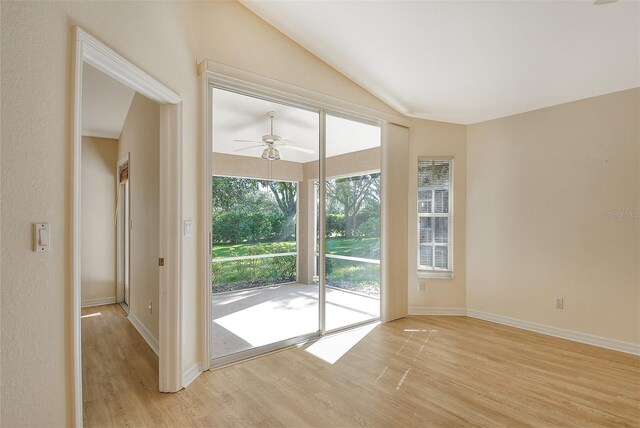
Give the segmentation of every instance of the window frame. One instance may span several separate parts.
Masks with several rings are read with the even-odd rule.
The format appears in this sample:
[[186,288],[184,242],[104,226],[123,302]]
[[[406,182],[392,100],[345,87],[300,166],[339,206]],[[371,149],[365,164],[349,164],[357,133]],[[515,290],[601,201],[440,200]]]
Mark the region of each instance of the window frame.
[[[419,203],[420,185],[417,184],[415,196],[416,206],[415,205],[417,242],[416,249],[417,251],[416,258],[418,278],[445,279],[452,279],[454,275],[454,207],[455,185],[454,181],[455,171],[455,160],[453,156],[421,156],[417,158],[416,169],[416,183],[420,162],[431,161],[449,161],[449,184],[448,213],[423,213],[419,212]],[[420,250],[421,246],[420,237],[420,222],[422,218],[448,218],[448,269],[441,269],[429,268],[420,264]],[[435,201],[432,197],[432,207]]]

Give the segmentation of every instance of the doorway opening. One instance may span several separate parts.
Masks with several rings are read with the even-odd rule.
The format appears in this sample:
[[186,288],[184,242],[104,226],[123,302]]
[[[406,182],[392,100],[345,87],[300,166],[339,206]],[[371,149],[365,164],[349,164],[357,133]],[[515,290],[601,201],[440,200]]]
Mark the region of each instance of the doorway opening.
[[130,233],[132,225],[130,216],[129,163],[129,153],[118,162],[117,169],[117,177],[118,181],[117,188],[116,230],[117,238],[117,285],[116,296],[117,302],[121,303],[124,310],[128,313],[130,302]]
[[328,113],[311,107],[232,91],[211,85],[211,155],[210,182],[211,212],[210,261],[211,293],[209,351],[212,367],[239,360],[320,336],[324,333],[378,320],[380,316],[380,153],[381,133],[378,125]]
[[[129,218],[134,213],[141,221],[133,226],[151,225],[147,235],[156,247],[153,251],[142,253],[133,248],[129,256],[143,255],[153,259],[157,295],[148,307],[149,315],[157,315],[157,353],[159,371],[157,388],[163,392],[175,392],[183,386],[180,338],[181,274],[182,264],[181,241],[181,127],[181,98],[159,82],[80,28],[74,27],[74,69],[72,139],[72,185],[70,241],[71,245],[71,271],[72,283],[71,302],[73,374],[74,404],[74,425],[82,426],[83,417],[83,372],[82,337],[83,321],[101,317],[82,313],[90,311],[90,306],[83,309],[83,271],[86,267],[84,252],[93,248],[96,253],[108,256],[113,268],[108,268],[107,262],[101,272],[110,277],[110,302],[92,302],[96,304],[117,303],[117,214],[116,210],[118,181],[118,148],[114,150],[113,145],[109,150],[114,157],[105,163],[103,156],[99,170],[101,174],[108,172],[112,175],[109,186],[114,195],[100,200],[108,202],[101,211],[87,202],[86,192],[88,181],[84,180],[83,157],[86,153],[84,137],[88,124],[85,118],[98,116],[87,112],[85,77],[101,77],[134,93],[129,101],[132,110],[136,102],[152,105],[156,125],[146,128],[155,133],[155,159],[136,156],[131,150],[131,157],[140,173],[144,165],[153,166],[158,173],[151,187],[141,193],[152,193],[158,204],[129,205]],[[135,298],[137,280],[131,268],[139,262],[132,259],[129,264],[130,280],[128,318],[148,343],[151,333],[145,337],[149,322],[145,321],[136,326],[133,317],[136,304],[145,304],[144,300]],[[91,209],[110,218],[103,232],[112,229],[111,238],[100,239],[86,231],[99,232],[101,227],[83,227],[83,218]],[[157,222],[147,221],[150,212],[156,213]],[[163,269],[158,271],[159,256],[165,260]],[[135,200],[134,187],[129,187],[130,199]],[[147,212],[138,209],[138,205],[153,207]],[[102,88],[102,96],[108,96],[110,90]],[[103,261],[97,258],[98,266]],[[132,247],[135,239],[130,239]]]

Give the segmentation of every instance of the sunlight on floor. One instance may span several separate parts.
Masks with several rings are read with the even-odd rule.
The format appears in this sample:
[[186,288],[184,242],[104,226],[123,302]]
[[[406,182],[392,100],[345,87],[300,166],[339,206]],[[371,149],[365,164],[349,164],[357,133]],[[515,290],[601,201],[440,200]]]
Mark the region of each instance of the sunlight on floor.
[[376,322],[354,329],[326,336],[317,341],[307,348],[306,351],[319,358],[331,364],[334,364],[370,332],[380,324]]
[[[293,283],[269,287],[214,295],[212,303],[212,339],[212,354],[214,358],[285,340],[296,337],[316,333],[319,329],[319,293],[317,285],[305,285]],[[327,291],[326,328],[329,331],[378,317],[380,305],[379,299],[330,288]]]
[[284,300],[269,300],[240,310],[215,320],[216,323],[254,347],[265,345],[281,340],[306,334],[316,331],[318,323],[317,310],[305,310],[310,306],[317,306],[317,302],[302,295]]
[[95,312],[97,313],[85,314],[87,315],[82,315],[81,318],[86,318],[98,316],[101,316],[101,313],[99,312]]

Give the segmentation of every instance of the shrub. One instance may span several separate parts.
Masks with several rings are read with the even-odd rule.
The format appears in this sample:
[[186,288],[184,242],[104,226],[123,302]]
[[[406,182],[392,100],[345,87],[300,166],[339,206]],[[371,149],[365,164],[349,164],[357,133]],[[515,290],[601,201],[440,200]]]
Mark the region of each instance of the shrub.
[[213,225],[213,243],[220,244],[226,243],[235,244],[246,242],[252,243],[277,239],[289,239],[295,235],[295,227],[287,227],[287,220],[283,214],[277,213],[266,213],[258,211],[245,214],[234,211],[214,212],[212,217]]
[[355,232],[355,236],[369,238],[380,237],[380,219],[376,217],[371,217],[365,221],[357,225]]
[[326,214],[326,226],[325,233],[326,237],[337,236],[345,236],[345,228],[346,226],[345,221],[344,214]]

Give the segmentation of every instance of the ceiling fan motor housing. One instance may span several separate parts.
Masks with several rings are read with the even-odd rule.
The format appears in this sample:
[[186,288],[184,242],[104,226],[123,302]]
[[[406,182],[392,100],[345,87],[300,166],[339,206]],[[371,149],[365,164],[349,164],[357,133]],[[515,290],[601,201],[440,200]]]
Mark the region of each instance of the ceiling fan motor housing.
[[281,138],[280,136],[273,134],[269,134],[267,135],[263,135],[262,138],[263,142],[268,144],[273,143],[280,140]]

